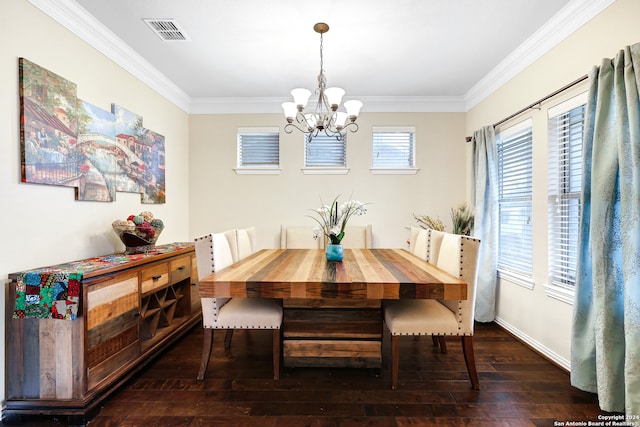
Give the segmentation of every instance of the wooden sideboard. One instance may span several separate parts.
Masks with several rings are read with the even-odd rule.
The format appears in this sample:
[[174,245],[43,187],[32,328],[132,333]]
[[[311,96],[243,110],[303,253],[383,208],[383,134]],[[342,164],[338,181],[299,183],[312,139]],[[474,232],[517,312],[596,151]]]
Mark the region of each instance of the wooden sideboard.
[[201,314],[194,247],[189,243],[175,243],[157,247],[153,252],[140,255],[114,255],[96,258],[34,270],[35,272],[62,271],[66,269],[83,268],[76,319],[72,320],[30,317],[14,318],[17,283],[24,272],[9,275],[7,307],[7,344],[6,348],[7,392],[5,419],[12,422],[27,414],[68,415],[70,424],[83,424],[96,413],[102,400],[148,363],[163,350],[200,321]]

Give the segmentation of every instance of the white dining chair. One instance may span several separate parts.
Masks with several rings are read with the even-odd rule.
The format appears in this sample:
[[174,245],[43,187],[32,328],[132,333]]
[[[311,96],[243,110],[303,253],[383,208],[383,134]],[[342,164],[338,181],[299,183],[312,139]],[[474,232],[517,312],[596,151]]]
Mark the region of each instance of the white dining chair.
[[426,260],[431,263],[437,265],[440,250],[444,236],[447,234],[446,232],[432,229],[427,229],[426,252]]
[[368,224],[363,226],[356,226],[358,225],[351,226],[347,225],[345,228],[345,235],[341,242],[341,243],[345,249],[367,249],[372,247],[372,224]]
[[[474,312],[476,292],[476,281],[477,257],[480,241],[475,238],[447,233],[443,233],[442,240],[436,265],[443,270],[467,282],[467,299],[458,301],[429,299],[399,300],[385,306],[384,311],[384,321],[391,335],[392,388],[397,390],[398,384],[399,358],[399,337],[404,336],[411,336],[430,335],[439,337],[452,336],[460,336],[467,369],[473,389],[480,387],[476,368],[473,347],[474,319]],[[441,351],[446,352],[446,347],[442,346]]]
[[289,226],[281,225],[281,243],[280,247],[283,249],[323,249],[325,244],[323,234],[316,239],[313,238],[313,231],[314,227],[310,226]]
[[237,251],[237,261],[241,260],[252,254],[256,252],[256,238],[255,227],[251,227],[247,228],[241,229],[236,229]]
[[[437,262],[442,241],[446,233],[443,231],[432,229],[427,229],[426,250],[426,260],[431,263],[437,265]],[[432,335],[432,340],[434,347],[440,346],[442,352],[446,354],[446,342],[444,336]]]
[[[421,227],[410,227],[409,250],[415,255],[433,264],[436,264],[440,249],[440,248],[445,232],[432,229],[425,229]],[[443,337],[442,339],[433,334],[432,339],[434,346],[440,345],[443,349],[446,344]],[[386,303],[389,305],[395,303],[395,301],[390,301]]]
[[409,251],[422,259],[427,259],[427,246],[428,230],[420,227],[410,227],[409,246]]
[[[273,379],[279,379],[280,373],[281,336],[280,331],[283,313],[281,304],[277,300],[257,298],[207,298],[201,297],[203,320],[204,336],[201,362],[197,379],[202,380],[205,376],[212,350],[214,329],[226,330],[224,345],[226,350],[230,348],[233,329],[273,329]],[[195,248],[199,281],[217,271],[230,266],[234,263],[233,246],[238,247],[237,236],[237,230],[230,230],[223,233],[208,234],[195,239]]]

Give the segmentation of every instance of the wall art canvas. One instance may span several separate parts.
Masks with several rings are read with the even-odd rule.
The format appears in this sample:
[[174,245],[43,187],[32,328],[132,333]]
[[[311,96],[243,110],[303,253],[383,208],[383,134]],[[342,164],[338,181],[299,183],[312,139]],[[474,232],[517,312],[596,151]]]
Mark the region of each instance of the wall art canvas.
[[118,149],[115,138],[115,117],[113,113],[85,101],[78,101],[78,131],[77,144],[82,153],[82,162],[79,167],[79,181],[76,190],[76,200],[102,201],[114,201],[116,196],[116,167],[118,156]]
[[76,95],[77,91],[75,84],[59,76],[24,59],[19,60],[21,117],[20,128],[21,140],[22,182],[76,187],[78,185],[79,167],[82,156],[77,146]]
[[143,157],[145,163],[144,190],[142,193],[142,199],[143,203],[165,203],[165,147],[164,136],[150,130],[146,129],[142,137],[142,142],[145,149],[145,154]]
[[142,117],[114,103],[111,107],[115,117],[115,137],[119,147],[122,148],[121,158],[118,164],[118,172],[116,188],[117,191],[142,193],[142,203],[165,203],[165,149],[163,136],[144,127]]
[[114,104],[109,112],[84,100],[77,100],[77,89],[75,84],[21,57],[19,61],[21,115],[20,119],[22,182],[74,187],[77,200],[110,202],[115,200],[117,191],[140,193],[142,203],[165,203],[165,141],[163,136],[143,127],[143,117]]

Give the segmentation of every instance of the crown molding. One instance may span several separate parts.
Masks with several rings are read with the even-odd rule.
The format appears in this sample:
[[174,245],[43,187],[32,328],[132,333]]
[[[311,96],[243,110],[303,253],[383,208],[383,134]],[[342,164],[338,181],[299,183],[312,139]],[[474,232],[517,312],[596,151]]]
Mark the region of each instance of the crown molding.
[[616,0],[573,0],[564,7],[537,31],[502,61],[486,75],[465,94],[465,110],[468,111],[497,90],[550,50],[615,1]]
[[97,50],[130,73],[171,102],[184,111],[188,112],[190,100],[189,96],[130,47],[77,3],[73,0],[29,0],[29,2]]
[[[183,91],[77,3],[73,0],[29,0],[29,2],[154,90],[188,114],[221,114],[272,113],[281,112],[279,107],[284,98],[191,98]],[[394,97],[359,97],[365,104],[365,111],[372,112],[466,112],[478,104],[615,1],[616,0],[572,0],[542,27],[487,74],[464,95],[451,97],[435,96],[414,97],[410,96]]]
[[[359,97],[353,96],[364,103],[363,111],[370,112],[464,112],[465,103],[463,96],[449,97],[417,97],[409,96],[399,97],[365,96]],[[285,97],[239,98],[210,97],[212,98],[192,98],[189,111],[190,114],[241,114],[264,113],[282,113],[281,104],[290,99]]]

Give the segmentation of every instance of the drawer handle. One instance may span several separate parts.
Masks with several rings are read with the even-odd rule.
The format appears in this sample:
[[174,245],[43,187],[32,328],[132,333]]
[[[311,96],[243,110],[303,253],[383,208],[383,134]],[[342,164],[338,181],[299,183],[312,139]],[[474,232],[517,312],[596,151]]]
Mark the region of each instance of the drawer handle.
[[162,276],[161,274],[157,274],[157,275],[152,276],[152,280],[155,281],[159,280]]
[[181,266],[180,267],[179,265],[178,270],[183,270],[187,267],[183,265]]

